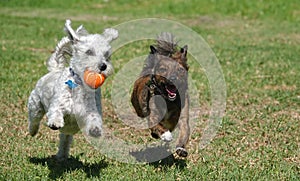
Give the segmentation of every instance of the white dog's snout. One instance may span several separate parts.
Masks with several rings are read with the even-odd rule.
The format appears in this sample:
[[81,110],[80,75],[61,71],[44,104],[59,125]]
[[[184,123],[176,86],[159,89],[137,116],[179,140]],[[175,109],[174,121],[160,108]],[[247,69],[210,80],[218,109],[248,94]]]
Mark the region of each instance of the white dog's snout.
[[101,63],[99,66],[100,71],[105,71],[107,68],[107,64],[105,63]]

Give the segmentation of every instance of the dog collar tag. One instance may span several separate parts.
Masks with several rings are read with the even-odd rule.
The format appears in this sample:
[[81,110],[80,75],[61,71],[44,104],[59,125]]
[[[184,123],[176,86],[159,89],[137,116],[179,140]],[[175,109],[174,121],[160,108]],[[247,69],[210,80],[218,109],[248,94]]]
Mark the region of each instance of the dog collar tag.
[[73,89],[77,87],[79,85],[75,83],[71,80],[69,80],[66,82],[64,83],[67,84],[70,89]]

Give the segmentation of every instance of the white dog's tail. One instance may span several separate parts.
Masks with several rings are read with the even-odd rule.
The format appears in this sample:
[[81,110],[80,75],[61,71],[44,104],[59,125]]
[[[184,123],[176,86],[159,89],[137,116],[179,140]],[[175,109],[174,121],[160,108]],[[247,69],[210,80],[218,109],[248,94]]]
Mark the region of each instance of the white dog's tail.
[[51,56],[48,60],[47,63],[47,67],[48,71],[59,70],[64,69],[69,62],[69,60],[72,54],[72,50],[70,45],[71,43],[70,39],[68,37],[64,37],[57,45],[54,52],[53,52]]

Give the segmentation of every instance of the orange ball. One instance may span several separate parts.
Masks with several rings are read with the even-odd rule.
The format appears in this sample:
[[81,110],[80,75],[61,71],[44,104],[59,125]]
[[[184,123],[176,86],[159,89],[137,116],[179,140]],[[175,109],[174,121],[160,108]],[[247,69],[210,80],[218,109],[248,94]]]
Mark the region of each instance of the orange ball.
[[100,74],[96,72],[86,70],[84,73],[84,82],[90,87],[94,89],[96,89],[101,86],[104,82],[105,80],[105,76],[102,74]]

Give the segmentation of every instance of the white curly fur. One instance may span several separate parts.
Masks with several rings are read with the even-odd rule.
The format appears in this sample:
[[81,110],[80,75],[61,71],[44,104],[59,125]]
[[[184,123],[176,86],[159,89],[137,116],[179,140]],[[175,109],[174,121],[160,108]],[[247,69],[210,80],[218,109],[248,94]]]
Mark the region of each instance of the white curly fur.
[[[67,20],[65,26],[65,30],[68,36],[63,38],[58,44],[54,52],[47,62],[49,73],[43,76],[37,83],[35,88],[31,93],[28,101],[29,119],[29,132],[33,137],[38,131],[41,120],[46,113],[47,119],[47,124],[51,129],[60,129],[60,143],[59,150],[56,156],[59,159],[64,159],[68,157],[70,145],[72,141],[72,135],[76,133],[81,129],[85,135],[96,137],[101,136],[102,128],[101,89],[92,89],[83,82],[83,74],[86,69],[103,73],[106,77],[112,74],[113,70],[113,66],[109,61],[109,57],[111,53],[111,49],[110,42],[118,37],[118,30],[110,29],[106,29],[102,35],[98,34],[89,34],[81,25],[75,32],[71,26],[71,21]],[[65,82],[70,81],[78,85],[74,88],[69,87]],[[106,64],[105,71],[100,65]],[[68,56],[71,56],[68,62]]]

